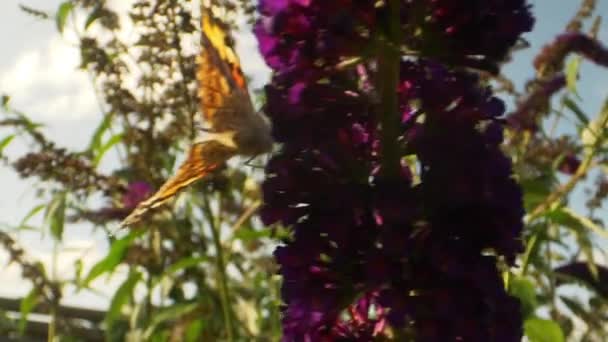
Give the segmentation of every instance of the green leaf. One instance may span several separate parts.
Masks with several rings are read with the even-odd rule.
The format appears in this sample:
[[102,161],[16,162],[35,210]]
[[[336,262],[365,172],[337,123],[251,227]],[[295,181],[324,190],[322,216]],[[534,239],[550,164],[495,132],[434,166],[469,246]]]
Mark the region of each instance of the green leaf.
[[160,276],[154,278],[151,285],[151,289],[155,287],[165,279],[169,279],[173,278],[176,273],[181,270],[197,266],[204,262],[209,260],[209,258],[205,256],[200,256],[198,257],[193,257],[182,259],[165,269]]
[[27,115],[19,111],[14,110],[10,112],[12,113],[21,119],[23,123],[23,125],[26,131],[31,134],[34,135],[38,133],[36,129],[44,126],[43,124],[31,121]]
[[576,229],[584,228],[589,230],[605,238],[608,238],[608,231],[598,224],[597,224],[587,217],[579,214],[570,208],[566,207],[561,207],[551,213],[549,217],[555,222],[563,225],[567,227]]
[[3,94],[1,97],[1,105],[3,109],[7,109],[8,105],[10,101],[10,96]]
[[3,150],[6,148],[15,137],[15,135],[13,134],[11,135],[10,135],[1,140],[0,141],[0,155],[2,155]]
[[532,318],[525,320],[524,327],[525,335],[529,338],[530,342],[561,342],[565,341],[564,335],[558,323],[551,320],[542,319],[538,318]]
[[61,240],[64,228],[65,219],[66,201],[66,192],[61,192],[56,194],[51,202],[47,208],[45,220],[48,225],[52,236],[57,240]]
[[206,321],[201,319],[200,319],[191,323],[188,327],[185,334],[185,341],[188,342],[196,342],[201,340],[201,334],[206,326]]
[[120,286],[116,291],[111,301],[110,305],[106,314],[104,322],[106,329],[110,330],[113,323],[120,317],[122,308],[132,297],[133,290],[142,277],[142,273],[135,271],[131,271],[126,279]]
[[96,129],[91,139],[87,150],[94,151],[98,151],[101,145],[103,134],[110,128],[112,120],[113,115],[109,114],[105,115],[102,121]]
[[91,282],[99,276],[104,273],[113,271],[116,266],[121,262],[130,243],[145,232],[142,230],[139,231],[132,231],[124,238],[113,242],[108,253],[105,258],[96,263],[91,269],[83,281],[83,286],[88,287]]
[[19,225],[19,227],[23,227],[26,226],[28,221],[35,215],[46,207],[46,205],[42,204],[39,205],[31,209],[21,221]]
[[199,303],[181,303],[157,311],[153,316],[151,320],[150,324],[144,335],[145,339],[147,339],[151,336],[158,325],[166,321],[170,320],[174,320],[180,318],[180,317],[193,311],[199,307]]
[[520,181],[520,183],[524,191],[524,205],[527,211],[531,210],[544,201],[551,192],[551,190],[555,182],[555,179],[551,172],[543,172],[540,176],[533,178],[524,179]]
[[590,314],[584,306],[576,300],[574,300],[564,296],[560,296],[560,298],[572,313],[586,321],[590,319],[593,314],[590,315]]
[[577,94],[576,83],[577,83],[580,66],[581,58],[577,56],[571,58],[566,67],[566,79],[567,89],[571,92]]
[[109,150],[115,145],[122,141],[124,135],[122,134],[117,134],[113,136],[112,136],[99,150],[93,162],[94,165],[98,165],[98,164],[106,152]]
[[587,287],[603,297],[608,298],[608,268],[601,265],[595,265],[595,269],[597,273],[594,274],[588,264],[588,261],[579,261],[575,262],[572,262],[553,269],[553,270],[557,276],[556,283],[557,286],[574,282],[577,282]]
[[87,30],[91,24],[95,22],[98,18],[100,18],[102,13],[101,8],[102,8],[101,5],[97,5],[93,11],[88,16],[84,26],[84,29]]
[[570,109],[574,115],[575,115],[582,125],[587,126],[589,123],[589,119],[588,117],[573,100],[567,97],[564,97],[562,101],[562,102],[566,108]]
[[58,10],[56,14],[56,22],[57,28],[61,34],[63,31],[68,16],[73,9],[74,7],[71,1],[65,1],[60,5]]
[[509,289],[509,293],[519,299],[522,305],[522,313],[525,318],[531,316],[534,312],[538,304],[537,302],[536,295],[535,286],[533,282],[523,277],[514,277],[511,281]]
[[20,305],[20,311],[21,315],[18,328],[21,335],[23,335],[25,331],[27,324],[27,318],[29,314],[35,308],[38,303],[39,299],[39,290],[36,286],[28,294],[28,295],[21,300]]
[[233,238],[236,239],[241,240],[244,242],[259,241],[264,238],[268,238],[272,236],[273,232],[268,229],[251,229],[243,228],[236,231]]

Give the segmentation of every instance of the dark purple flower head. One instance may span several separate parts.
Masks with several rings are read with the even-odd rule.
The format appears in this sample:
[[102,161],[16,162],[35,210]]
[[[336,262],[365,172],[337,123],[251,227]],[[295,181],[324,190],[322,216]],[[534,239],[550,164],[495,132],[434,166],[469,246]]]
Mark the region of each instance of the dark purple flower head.
[[143,181],[136,181],[129,184],[126,192],[123,196],[122,201],[124,208],[135,208],[140,202],[144,200],[151,195],[153,190],[151,186],[147,183]]
[[262,15],[254,30],[259,41],[261,51],[269,66],[282,72],[290,70],[298,70],[308,68],[316,68],[320,64],[331,65],[346,56],[357,55],[366,43],[367,39],[364,31],[373,25],[375,19],[374,1],[340,0],[336,1],[314,0],[261,0],[259,4],[259,10]]
[[510,48],[515,45],[522,33],[529,32],[533,27],[534,19],[530,12],[530,7],[525,0],[464,0],[458,1],[446,0],[403,1],[402,18],[404,29],[405,44],[409,47],[421,51],[424,56],[433,57],[454,64],[489,69],[506,58]]
[[566,86],[566,78],[564,74],[559,73],[546,79],[536,81],[530,94],[517,105],[517,109],[508,115],[506,120],[510,127],[517,130],[525,130],[536,131],[538,128],[538,121],[542,118],[542,114],[548,111],[550,99],[553,95]]
[[338,321],[331,330],[332,341],[371,341],[381,336],[386,324],[386,311],[377,301],[378,293],[368,293],[363,296],[354,304],[347,309],[347,319]]
[[571,153],[566,155],[560,164],[558,168],[559,170],[560,171],[567,174],[572,175],[576,172],[579,167],[581,163],[581,160],[574,154]]
[[402,103],[418,103],[418,110],[424,114],[423,123],[413,127],[414,134],[405,134],[409,146],[408,151],[415,153],[421,165],[421,192],[432,229],[440,229],[443,234],[451,234],[458,239],[475,239],[478,243],[476,251],[489,247],[495,248],[512,260],[522,247],[519,237],[523,225],[521,219],[523,214],[522,195],[517,184],[511,178],[511,163],[503,154],[499,147],[502,142],[502,127],[498,118],[504,111],[504,105],[487,89],[476,87],[477,79],[472,75],[450,72],[435,63],[416,63],[406,62],[401,67],[402,78],[400,92]]
[[[349,57],[356,56],[372,46],[378,23],[386,22],[386,7],[376,6],[377,2],[366,0],[345,0],[333,1],[311,0],[260,0],[259,10],[262,15],[254,30],[259,41],[261,51],[269,66],[280,72],[309,70],[333,65]],[[484,69],[495,72],[499,63],[503,61],[522,33],[530,31],[535,21],[525,0],[510,1],[496,0],[465,0],[458,2],[450,0],[416,0],[401,2],[401,23],[404,34],[403,43],[411,50],[417,50],[421,56],[433,57],[452,64]]]
[[[496,266],[497,258],[482,255],[489,247],[512,264],[516,254],[523,249],[519,237],[522,227],[523,208],[521,191],[511,176],[511,162],[501,151],[504,105],[473,73],[453,71],[440,62],[458,63],[480,54],[489,64],[500,62],[520,34],[530,29],[532,21],[524,1],[467,1],[463,4],[445,0],[402,2],[402,24],[404,41],[435,59],[420,58],[401,63],[397,90],[401,133],[396,141],[383,141],[378,99],[381,93],[377,62],[366,60],[356,67],[341,69],[333,66],[376,45],[368,43],[383,34],[386,8],[374,7],[375,1],[262,0],[256,32],[266,61],[275,71],[271,84],[266,87],[267,101],[265,111],[273,123],[273,136],[283,147],[269,161],[263,186],[264,206],[260,212],[264,223],[288,226],[294,234],[274,251],[284,283],[281,292],[285,305],[282,321],[285,341],[368,341],[382,333],[388,323],[394,329],[410,328],[419,341],[468,340],[516,341],[521,338],[521,319],[517,302],[506,294]],[[401,173],[385,179],[383,171],[383,144],[392,144],[401,154]],[[434,44],[451,47],[445,51],[433,51],[425,40],[432,33]],[[409,30],[420,27],[422,35],[413,36]]]
[[534,63],[535,68],[541,72],[546,72],[545,69],[556,70],[562,70],[561,66],[566,57],[570,53],[578,53],[599,65],[608,66],[608,49],[598,41],[582,33],[566,33],[559,36],[551,43],[544,47],[539,55],[535,58]]

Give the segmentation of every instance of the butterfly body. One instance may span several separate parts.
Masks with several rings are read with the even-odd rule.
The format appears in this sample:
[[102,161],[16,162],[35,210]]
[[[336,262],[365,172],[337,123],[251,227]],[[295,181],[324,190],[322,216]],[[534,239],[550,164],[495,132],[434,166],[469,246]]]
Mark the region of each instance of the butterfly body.
[[235,149],[235,153],[239,155],[251,157],[270,152],[274,142],[271,136],[271,127],[269,122],[263,114],[255,111],[247,95],[239,91],[234,94],[230,99],[227,99],[227,107],[231,110],[223,112],[219,115],[206,136],[198,141],[215,140]]
[[246,82],[237,56],[233,48],[227,27],[203,12],[201,22],[201,38],[202,52],[197,59],[198,66],[197,75],[199,100],[204,122],[208,127],[207,134],[194,142],[185,161],[181,165],[173,176],[166,181],[154,195],[139,204],[121,223],[122,227],[137,223],[148,211],[165,203],[185,187],[206,176],[231,158],[238,155],[252,157],[271,151],[273,144],[270,124],[263,114],[255,111],[247,89]]

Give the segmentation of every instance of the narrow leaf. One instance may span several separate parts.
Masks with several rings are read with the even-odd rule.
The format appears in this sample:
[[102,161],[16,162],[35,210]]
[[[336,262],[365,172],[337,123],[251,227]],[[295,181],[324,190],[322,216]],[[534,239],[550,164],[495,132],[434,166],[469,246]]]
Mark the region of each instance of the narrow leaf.
[[565,107],[569,109],[575,115],[582,125],[587,126],[589,123],[589,118],[576,103],[571,99],[567,97],[564,97],[562,101]]
[[581,58],[577,56],[573,57],[567,64],[566,71],[566,81],[567,89],[571,92],[575,94],[577,93],[576,84],[577,83],[580,66]]
[[193,311],[199,307],[199,303],[181,303],[170,307],[161,309],[152,317],[150,325],[146,331],[145,335],[144,335],[146,339],[150,337],[154,332],[155,328],[160,324],[166,321],[179,319],[180,317]]
[[0,155],[2,155],[3,150],[6,148],[15,137],[15,135],[13,134],[11,135],[10,135],[1,140],[0,141]]
[[27,318],[29,314],[35,308],[38,303],[39,297],[39,293],[38,288],[34,287],[28,294],[28,295],[21,300],[20,305],[20,311],[21,315],[18,326],[19,332],[22,336],[24,334],[27,324]]
[[83,284],[84,287],[88,287],[91,282],[99,276],[104,273],[113,271],[116,266],[121,262],[130,243],[145,232],[141,230],[139,231],[131,231],[129,235],[119,240],[115,240],[112,244],[108,253],[105,258],[101,260],[93,266],[85,278]]
[[42,204],[39,205],[31,209],[21,221],[19,225],[19,227],[23,227],[26,226],[28,221],[35,215],[46,207],[46,205]]
[[65,1],[60,5],[57,13],[56,14],[56,24],[58,29],[60,33],[63,33],[63,30],[68,16],[73,9],[73,5],[71,1]]
[[120,317],[122,308],[132,297],[133,290],[142,277],[141,273],[136,271],[132,271],[127,278],[116,291],[112,299],[108,310],[105,317],[105,323],[106,329],[110,329],[113,323]]
[[111,149],[114,145],[118,144],[123,138],[123,134],[116,134],[109,139],[99,150],[93,162],[94,165],[98,165],[98,164],[106,152]]
[[557,278],[557,285],[560,285],[572,280],[575,280],[592,289],[601,296],[608,298],[608,268],[600,265],[596,265],[597,273],[597,277],[593,274],[588,266],[587,262],[573,262],[559,267],[553,270],[558,274],[563,276]]
[[112,114],[107,114],[109,115],[105,115],[102,121],[96,129],[89,143],[88,150],[92,151],[96,151],[100,148],[103,135],[109,128],[111,125]]
[[570,208],[565,207],[560,209],[561,213],[562,213],[574,222],[578,223],[579,225],[596,233],[604,238],[608,238],[608,231],[604,229],[604,228],[597,224],[587,217],[580,215]]
[[209,259],[204,256],[199,257],[193,257],[187,258],[180,260],[174,264],[173,264],[164,270],[160,277],[159,277],[152,283],[152,287],[156,286],[165,277],[173,277],[178,271],[199,265]]
[[580,318],[586,321],[590,319],[593,314],[591,312],[591,316],[590,314],[586,308],[577,300],[573,299],[563,296],[559,296],[559,297],[567,307],[570,311]]
[[52,200],[47,209],[46,215],[46,222],[49,226],[50,231],[52,236],[57,240],[61,240],[64,228],[65,219],[66,199],[66,192],[61,192],[54,196],[53,200]]
[[84,26],[84,29],[87,30],[91,24],[92,24],[99,18],[100,18],[102,13],[100,4],[99,5],[95,7],[95,8],[88,16]]

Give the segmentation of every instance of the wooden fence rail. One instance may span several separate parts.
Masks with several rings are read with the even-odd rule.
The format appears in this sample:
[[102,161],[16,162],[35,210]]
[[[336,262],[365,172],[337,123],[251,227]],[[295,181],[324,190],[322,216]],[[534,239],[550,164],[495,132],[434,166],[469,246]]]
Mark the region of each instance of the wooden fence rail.
[[[70,324],[69,335],[76,338],[81,338],[86,341],[104,341],[104,331],[99,327],[104,318],[106,313],[102,311],[70,306],[59,306],[57,314],[63,320],[68,320],[76,324]],[[7,341],[25,341],[29,342],[40,341],[47,341],[49,322],[39,320],[29,317],[24,336],[10,335],[3,334],[0,326],[0,342]],[[10,298],[0,297],[0,311],[11,313],[20,314],[20,310],[21,298]],[[49,305],[41,304],[36,306],[31,313],[41,315],[49,315]]]

